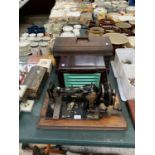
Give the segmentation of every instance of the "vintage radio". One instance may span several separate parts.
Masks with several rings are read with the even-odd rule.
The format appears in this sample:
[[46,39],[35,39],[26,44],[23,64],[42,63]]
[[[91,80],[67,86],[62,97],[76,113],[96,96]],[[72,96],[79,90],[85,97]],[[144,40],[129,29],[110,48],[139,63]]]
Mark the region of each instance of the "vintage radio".
[[30,71],[26,77],[25,82],[24,80],[24,85],[28,86],[27,87],[26,93],[27,93],[28,98],[35,99],[39,98],[43,88],[44,88],[44,86],[48,76],[47,71],[47,69],[43,67],[39,66],[36,66],[32,67]]
[[80,38],[72,37],[60,37],[56,38],[53,48],[54,57],[55,56],[60,56],[77,55],[95,55],[108,56],[112,56],[113,52],[113,47],[110,41],[109,37],[105,36],[106,37],[78,37]]

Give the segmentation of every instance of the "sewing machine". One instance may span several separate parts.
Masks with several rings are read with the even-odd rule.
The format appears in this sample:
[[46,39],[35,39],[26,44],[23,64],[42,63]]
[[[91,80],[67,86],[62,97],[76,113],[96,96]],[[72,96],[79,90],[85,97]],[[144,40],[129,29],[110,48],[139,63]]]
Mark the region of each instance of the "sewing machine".
[[38,123],[38,128],[49,129],[58,129],[93,130],[123,130],[127,128],[126,120],[123,115],[120,102],[119,97],[116,93],[107,79],[107,74],[105,65],[104,60],[102,56],[93,56],[87,57],[87,62],[83,56],[83,58],[79,56],[72,57],[66,57],[61,59],[59,65],[57,72],[58,77],[59,81],[59,86],[56,86],[54,82],[51,87],[47,90],[48,96],[43,105],[40,116],[41,116]]

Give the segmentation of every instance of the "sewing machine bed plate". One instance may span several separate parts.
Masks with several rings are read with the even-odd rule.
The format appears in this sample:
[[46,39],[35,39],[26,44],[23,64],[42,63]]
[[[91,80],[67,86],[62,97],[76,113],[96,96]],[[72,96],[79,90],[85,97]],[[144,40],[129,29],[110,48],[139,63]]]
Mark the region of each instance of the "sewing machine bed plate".
[[53,119],[51,118],[47,119],[46,117],[46,113],[48,106],[48,99],[46,98],[43,104],[43,106],[41,110],[40,117],[37,126],[38,128],[47,129],[61,129],[82,130],[126,130],[127,128],[127,124],[125,119],[123,115],[122,114],[112,115],[106,115],[102,118],[97,120],[84,120],[66,119],[61,119],[63,118],[57,119]]

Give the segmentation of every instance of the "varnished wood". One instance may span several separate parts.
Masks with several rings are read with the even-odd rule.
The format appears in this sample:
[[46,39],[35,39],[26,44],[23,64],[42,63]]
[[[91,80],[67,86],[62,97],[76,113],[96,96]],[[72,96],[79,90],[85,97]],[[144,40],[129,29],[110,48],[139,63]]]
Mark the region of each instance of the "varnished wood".
[[47,69],[43,67],[37,66],[33,66],[35,67],[32,67],[30,71],[26,77],[26,79],[24,81],[24,85],[28,86],[27,87],[26,93],[27,93],[29,98],[33,98],[34,99],[39,98],[41,92],[44,86],[45,82],[46,81],[48,76],[47,73]]
[[59,65],[58,68],[58,76],[59,82],[61,87],[65,87],[64,80],[64,73],[73,73],[78,74],[101,73],[101,83],[104,83],[107,79],[107,68],[106,68],[103,56],[87,55],[82,55],[84,56],[78,55],[74,56],[62,56],[60,59]]
[[43,108],[41,109],[40,118],[37,125],[38,128],[47,129],[61,129],[82,130],[126,130],[127,128],[127,124],[125,119],[123,115],[118,113],[119,114],[113,115],[107,115],[102,118],[103,119],[95,120],[83,120],[65,119],[56,119],[58,120],[52,119],[46,119],[45,116],[48,104],[48,101],[47,98],[43,105]]
[[52,120],[47,120],[43,118],[40,118],[38,125],[39,128],[50,129],[70,129],[93,130],[123,130],[127,129],[127,125],[125,120],[123,116],[121,115],[119,116],[107,116],[99,120],[69,120],[61,119],[57,120],[51,119]]
[[112,56],[112,54],[113,48],[109,38],[109,37],[104,36],[106,37],[83,37],[79,38],[73,37],[57,37],[54,44],[53,49],[54,56],[60,56],[77,55],[97,55],[108,56]]
[[135,125],[135,100],[128,100],[127,103],[130,114],[133,122]]

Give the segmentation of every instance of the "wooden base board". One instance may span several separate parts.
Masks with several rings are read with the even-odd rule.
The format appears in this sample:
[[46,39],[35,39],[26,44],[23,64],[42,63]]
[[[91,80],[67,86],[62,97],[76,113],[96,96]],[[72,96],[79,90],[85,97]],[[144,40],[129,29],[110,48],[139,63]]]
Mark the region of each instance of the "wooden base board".
[[65,119],[45,119],[45,115],[48,104],[48,100],[45,100],[43,107],[41,111],[40,118],[37,125],[38,128],[47,129],[62,129],[81,130],[126,130],[127,128],[127,123],[123,115],[121,114],[113,115],[109,115],[105,116],[102,118],[98,120],[83,120]]
[[135,124],[135,100],[129,100],[127,101],[128,109],[129,110],[134,126]]

